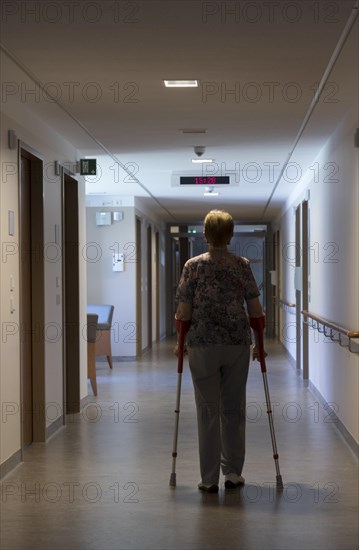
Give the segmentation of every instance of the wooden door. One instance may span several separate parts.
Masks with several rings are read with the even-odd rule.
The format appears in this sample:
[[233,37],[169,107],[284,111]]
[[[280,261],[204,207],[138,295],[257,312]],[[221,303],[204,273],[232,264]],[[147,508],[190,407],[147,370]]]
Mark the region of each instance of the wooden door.
[[147,229],[147,332],[148,348],[152,348],[152,234],[151,225]]
[[136,356],[141,358],[142,352],[142,266],[141,257],[142,253],[141,238],[141,220],[138,218],[136,218]]
[[19,161],[20,168],[19,189],[19,214],[20,218],[19,229],[20,271],[20,302],[19,306],[20,322],[20,364],[21,386],[21,442],[23,448],[33,442],[42,442],[46,440],[45,387],[45,344],[44,245],[43,163],[41,159],[33,154],[27,149],[21,147]]
[[21,303],[21,328],[20,349],[21,371],[22,395],[22,446],[25,447],[33,442],[33,383],[32,360],[32,283],[31,256],[31,163],[29,159],[21,156],[20,200],[20,251],[21,273],[20,281]]
[[[299,371],[301,368],[302,355],[301,350],[301,310],[302,306],[301,302],[302,294],[300,289],[296,288],[296,367]],[[295,261],[296,268],[301,268],[301,207],[299,204],[296,209],[295,218],[295,234],[296,256],[296,263]]]
[[63,264],[64,283],[63,287],[64,321],[64,340],[65,344],[64,357],[65,366],[64,371],[64,395],[65,407],[67,414],[80,412],[80,322],[79,299],[79,232],[78,209],[78,182],[65,173],[64,178],[63,213],[63,241],[64,245]]
[[161,262],[160,253],[160,249],[159,232],[157,231],[155,235],[155,250],[156,268],[155,275],[156,281],[156,341],[160,341],[160,268]]

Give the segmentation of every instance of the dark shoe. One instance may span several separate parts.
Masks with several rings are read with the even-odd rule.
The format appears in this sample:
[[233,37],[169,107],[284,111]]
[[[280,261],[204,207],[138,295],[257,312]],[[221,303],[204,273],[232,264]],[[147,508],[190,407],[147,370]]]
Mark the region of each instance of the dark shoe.
[[198,485],[198,489],[209,493],[218,493],[219,488],[217,484],[213,484],[209,485],[201,482]]

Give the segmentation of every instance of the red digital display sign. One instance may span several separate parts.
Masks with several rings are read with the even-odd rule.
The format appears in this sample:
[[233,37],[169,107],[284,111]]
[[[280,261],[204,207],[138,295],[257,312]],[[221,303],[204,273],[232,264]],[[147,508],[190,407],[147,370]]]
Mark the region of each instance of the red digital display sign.
[[230,180],[229,176],[181,176],[180,179],[180,185],[206,185],[204,186],[229,184]]

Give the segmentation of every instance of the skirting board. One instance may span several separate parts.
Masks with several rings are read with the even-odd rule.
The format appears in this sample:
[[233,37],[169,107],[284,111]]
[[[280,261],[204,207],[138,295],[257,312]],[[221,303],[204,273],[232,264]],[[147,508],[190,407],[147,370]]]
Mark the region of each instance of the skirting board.
[[[94,398],[94,396],[88,394],[88,395],[81,399],[80,402],[80,412],[86,407],[88,403],[92,401]],[[75,413],[78,414],[80,413]]]
[[64,418],[62,414],[59,418],[46,427],[46,441],[56,432],[64,425]]
[[11,456],[0,465],[0,480],[4,477],[10,472],[17,466],[21,463],[22,454],[20,449]]
[[309,380],[309,389],[312,393],[318,400],[324,409],[331,410],[330,414],[333,419],[331,423],[338,429],[343,438],[357,458],[359,453],[359,445],[341,421],[321,394],[314,384]]
[[292,367],[296,370],[296,361],[288,351],[284,345],[279,339],[278,341],[281,345],[285,353],[286,357],[290,363]]
[[[14,469],[17,466],[22,462],[22,453],[21,448],[10,457],[0,465],[0,479],[1,479]],[[64,419],[62,414],[58,419],[46,427],[46,441],[62,427]]]

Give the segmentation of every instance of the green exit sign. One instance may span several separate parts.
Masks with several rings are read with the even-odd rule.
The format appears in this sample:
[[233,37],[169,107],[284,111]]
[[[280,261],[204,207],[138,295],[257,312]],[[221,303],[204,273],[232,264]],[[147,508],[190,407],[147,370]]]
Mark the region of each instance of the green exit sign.
[[95,159],[80,159],[80,174],[85,176],[88,175],[96,175],[96,168],[97,160]]

